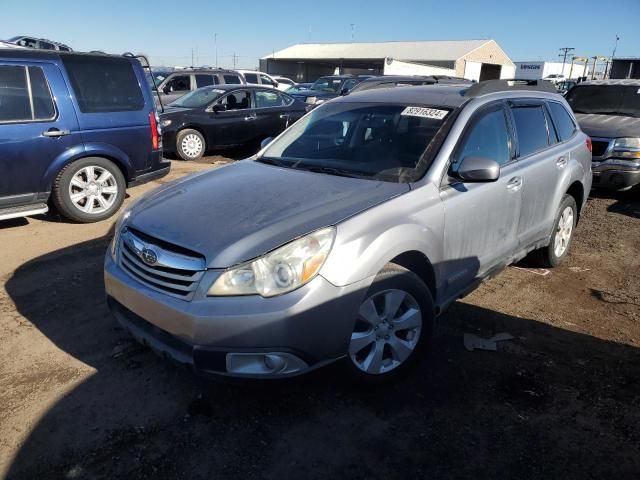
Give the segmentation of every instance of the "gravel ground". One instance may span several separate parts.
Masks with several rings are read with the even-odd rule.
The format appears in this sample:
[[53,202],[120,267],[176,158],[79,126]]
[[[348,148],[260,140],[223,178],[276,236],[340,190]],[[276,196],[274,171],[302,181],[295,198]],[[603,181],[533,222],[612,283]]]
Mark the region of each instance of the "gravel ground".
[[[175,367],[133,342],[109,315],[104,299],[102,263],[114,220],[88,225],[65,224],[55,214],[0,224],[0,478],[146,479],[419,478],[640,478],[640,192],[590,197],[567,263],[549,273],[524,266],[511,267],[454,306],[438,321],[433,351],[396,385],[362,390],[346,382],[336,365],[299,379],[255,384],[221,383],[194,377],[189,371]],[[171,176],[131,190],[129,202],[155,186],[221,162],[221,156],[196,163],[175,162]],[[464,350],[463,335],[470,332],[487,338],[504,331],[516,338],[500,343],[497,352]]]

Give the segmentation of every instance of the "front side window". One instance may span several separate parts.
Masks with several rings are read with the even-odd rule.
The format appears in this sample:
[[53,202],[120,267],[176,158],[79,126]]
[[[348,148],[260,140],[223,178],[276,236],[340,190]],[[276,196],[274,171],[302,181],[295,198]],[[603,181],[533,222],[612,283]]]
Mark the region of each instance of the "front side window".
[[190,75],[177,75],[170,78],[166,84],[163,89],[165,93],[186,92],[190,90]]
[[[55,109],[52,97],[42,69],[38,67],[6,66],[0,66],[0,122],[20,122],[48,120],[55,118]],[[31,88],[31,96],[29,92],[29,83]]]
[[240,84],[242,83],[238,75],[233,75],[225,74],[223,77],[226,84]]
[[251,96],[250,92],[243,90],[238,90],[240,91],[235,91],[227,95],[220,100],[218,104],[223,106],[226,111],[240,110],[245,109],[249,109],[251,105]]
[[260,78],[261,84],[270,85],[275,86],[276,85],[270,78],[265,75],[262,75],[261,73]]
[[54,45],[48,42],[41,41],[39,42],[39,46],[41,49],[50,50],[54,50],[56,49]]
[[284,105],[283,99],[281,95],[274,91],[255,91],[256,101],[256,108],[263,108],[280,107]]
[[358,80],[354,79],[349,79],[351,80],[346,80],[342,86],[341,91],[345,89],[348,93],[358,82]]
[[131,62],[124,58],[83,56],[77,55],[64,55],[62,58],[80,109],[81,113],[105,113],[142,110],[144,106],[144,99]]
[[246,82],[250,84],[258,84],[258,75],[256,74],[250,73],[246,73],[244,74]]
[[494,160],[501,165],[508,163],[511,159],[508,129],[503,109],[500,108],[484,114],[477,120],[474,123],[469,132],[464,139],[462,145],[456,154],[455,159],[452,165],[452,171],[456,171],[463,159],[470,156],[482,157]]
[[36,48],[37,46],[37,42],[35,39],[26,37],[21,39],[17,42],[18,45],[31,48]]
[[332,93],[338,93],[341,88],[342,80],[338,78],[321,77],[312,85],[311,89],[318,91],[324,91]]
[[560,141],[564,141],[572,137],[576,130],[576,126],[571,117],[564,107],[560,104],[556,102],[549,102],[548,104],[556,130],[558,136]]
[[426,150],[440,129],[449,110],[444,108],[394,104],[340,103],[330,103],[316,109],[296,123],[266,149],[258,161],[273,163],[289,168],[302,169],[337,175],[351,176],[400,183],[406,183],[417,180],[426,170],[427,166],[421,161]]
[[542,105],[535,105],[533,106],[522,106],[512,107],[512,111],[518,140],[519,156],[523,157],[541,150],[545,148],[549,145],[549,140],[546,120]]

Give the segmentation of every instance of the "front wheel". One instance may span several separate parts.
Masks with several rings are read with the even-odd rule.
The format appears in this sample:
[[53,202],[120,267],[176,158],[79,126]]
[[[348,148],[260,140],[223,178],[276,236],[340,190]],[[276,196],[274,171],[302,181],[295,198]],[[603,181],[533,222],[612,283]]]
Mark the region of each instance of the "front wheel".
[[557,213],[551,238],[550,243],[546,246],[536,252],[538,262],[542,267],[552,268],[558,266],[567,256],[572,241],[577,219],[577,208],[575,200],[571,195],[564,195]]
[[179,132],[176,138],[176,153],[184,160],[196,160],[202,157],[206,150],[206,145],[205,140],[202,134],[196,130],[190,129],[186,129]]
[[391,380],[411,365],[425,348],[431,338],[434,315],[433,301],[429,290],[419,277],[409,270],[394,264],[389,264],[376,277],[359,309],[358,314],[350,340],[347,357],[348,371],[360,382],[373,384]]
[[103,158],[94,157],[81,159],[66,166],[60,173],[54,183],[52,199],[59,212],[71,220],[83,223],[91,223],[105,219],[113,215],[120,207],[124,201],[126,184],[123,174],[113,162]]

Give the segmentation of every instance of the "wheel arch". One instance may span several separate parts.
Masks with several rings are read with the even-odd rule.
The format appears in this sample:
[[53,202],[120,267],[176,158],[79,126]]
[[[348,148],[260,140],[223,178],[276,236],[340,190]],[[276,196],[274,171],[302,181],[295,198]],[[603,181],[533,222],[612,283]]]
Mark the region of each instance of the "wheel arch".
[[397,264],[416,274],[425,284],[430,291],[433,299],[436,300],[437,287],[436,286],[436,276],[434,268],[432,264],[425,254],[416,250],[411,250],[400,254],[391,259],[389,263]]
[[576,179],[569,187],[566,192],[566,194],[572,196],[576,202],[577,210],[577,215],[576,224],[578,220],[579,221],[584,200],[585,196],[584,187],[580,181]]

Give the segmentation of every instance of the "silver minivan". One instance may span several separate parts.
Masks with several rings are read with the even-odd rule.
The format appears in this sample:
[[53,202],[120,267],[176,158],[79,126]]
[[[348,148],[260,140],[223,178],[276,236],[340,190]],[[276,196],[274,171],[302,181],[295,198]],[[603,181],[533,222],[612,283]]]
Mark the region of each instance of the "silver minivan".
[[310,112],[250,159],[187,178],[150,193],[121,216],[105,261],[105,283],[110,309],[134,337],[161,354],[193,368],[196,372],[255,378],[276,378],[301,374],[339,360],[356,379],[369,383],[391,378],[409,367],[430,342],[434,319],[452,303],[504,267],[530,254],[546,267],[556,266],[567,256],[573,233],[591,186],[590,140],[580,130],[565,100],[541,82],[526,84],[491,80],[474,85],[440,85],[373,90],[338,98]]

